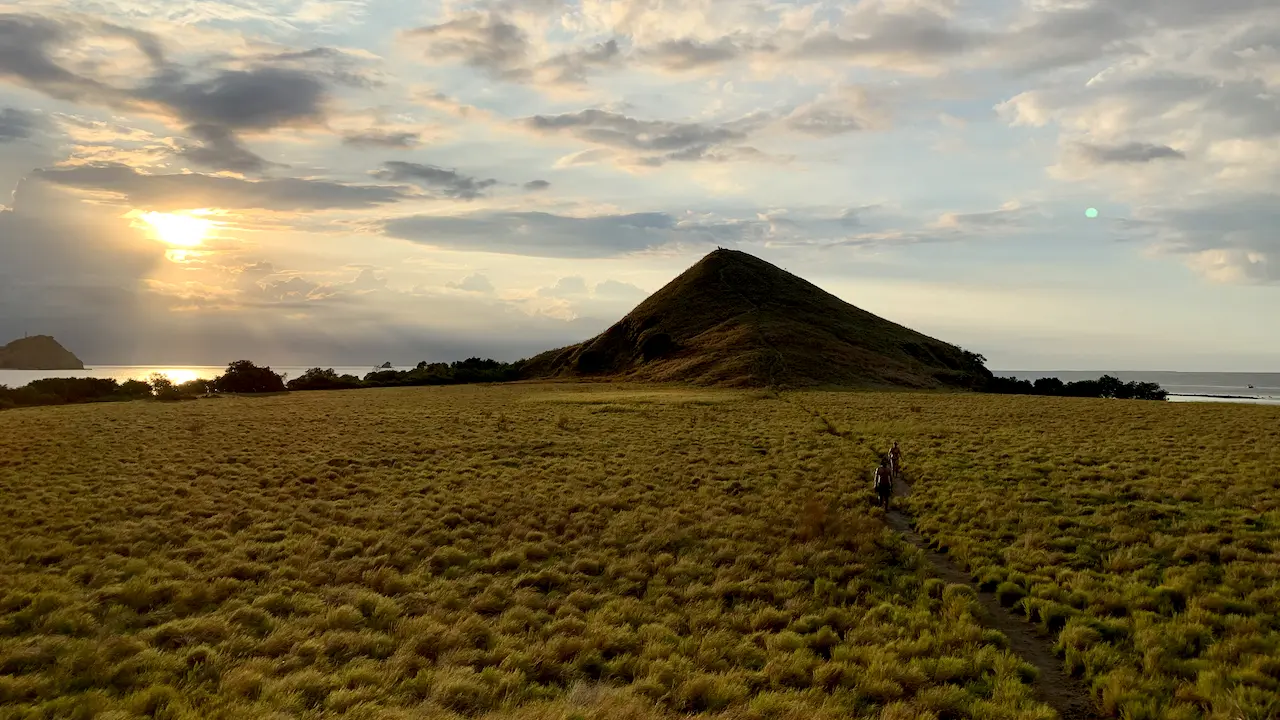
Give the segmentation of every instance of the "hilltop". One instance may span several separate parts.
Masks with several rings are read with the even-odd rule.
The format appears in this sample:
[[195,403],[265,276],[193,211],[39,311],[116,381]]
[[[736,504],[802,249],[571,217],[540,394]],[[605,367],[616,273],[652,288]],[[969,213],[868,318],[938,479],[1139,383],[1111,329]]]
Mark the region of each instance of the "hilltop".
[[525,363],[524,377],[535,378],[592,376],[715,386],[974,388],[992,378],[979,356],[897,324],[856,307],[798,277],[747,253],[720,249],[707,256],[651,296],[605,332],[585,342],[538,355]]
[[83,362],[59,343],[52,336],[38,335],[15,340],[0,348],[0,369],[33,370],[84,370]]

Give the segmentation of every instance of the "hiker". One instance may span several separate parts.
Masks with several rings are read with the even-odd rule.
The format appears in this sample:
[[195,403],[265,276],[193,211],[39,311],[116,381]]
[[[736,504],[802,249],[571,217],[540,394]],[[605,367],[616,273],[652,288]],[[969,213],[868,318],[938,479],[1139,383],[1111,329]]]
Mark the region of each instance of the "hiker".
[[897,441],[894,441],[892,448],[889,452],[890,468],[892,473],[892,477],[896,479],[900,477],[901,467],[901,452]]
[[874,489],[878,497],[878,501],[886,511],[889,509],[889,503],[893,488],[893,480],[889,457],[885,456],[881,460],[879,467],[875,470],[874,481]]

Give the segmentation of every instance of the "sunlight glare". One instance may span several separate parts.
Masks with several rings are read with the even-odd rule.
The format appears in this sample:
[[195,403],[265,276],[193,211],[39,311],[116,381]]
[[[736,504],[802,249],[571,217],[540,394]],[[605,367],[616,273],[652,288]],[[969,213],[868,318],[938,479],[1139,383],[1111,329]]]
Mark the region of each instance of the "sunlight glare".
[[141,213],[140,218],[150,226],[160,240],[172,246],[183,247],[198,247],[217,223],[198,216],[199,211],[188,214],[152,212]]

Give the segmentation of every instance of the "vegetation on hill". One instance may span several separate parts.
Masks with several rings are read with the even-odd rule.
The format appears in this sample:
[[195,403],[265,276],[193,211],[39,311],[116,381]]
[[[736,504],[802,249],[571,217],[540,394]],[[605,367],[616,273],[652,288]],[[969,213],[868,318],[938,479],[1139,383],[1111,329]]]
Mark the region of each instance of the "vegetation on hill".
[[602,335],[577,345],[544,353],[526,362],[523,373],[529,378],[596,375],[642,380],[686,382],[710,386],[850,387],[977,388],[992,376],[979,355],[929,337],[859,309],[804,280],[746,253],[718,249],[655,293]]
[[1040,378],[1034,381],[1017,379],[1012,377],[997,377],[987,382],[983,389],[991,393],[1068,397],[1153,400],[1162,401],[1168,398],[1169,393],[1156,383],[1131,381],[1126,383],[1112,376],[1104,375],[1096,380],[1085,380],[1066,383],[1057,378],[1050,377]]
[[60,344],[52,336],[38,335],[15,340],[0,348],[0,369],[35,370],[84,370],[83,362]]

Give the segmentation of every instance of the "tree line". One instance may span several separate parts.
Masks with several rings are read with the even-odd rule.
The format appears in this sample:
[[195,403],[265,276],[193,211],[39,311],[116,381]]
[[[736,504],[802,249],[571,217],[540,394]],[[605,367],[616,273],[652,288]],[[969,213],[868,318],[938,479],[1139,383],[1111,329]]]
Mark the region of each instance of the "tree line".
[[19,407],[139,400],[178,401],[230,394],[264,394],[302,391],[501,382],[519,379],[522,363],[505,363],[490,359],[470,358],[452,363],[419,363],[414,369],[402,371],[383,369],[373,371],[361,378],[354,375],[339,375],[332,369],[313,368],[286,383],[286,376],[246,360],[229,363],[226,372],[212,379],[197,379],[178,384],[162,374],[153,375],[147,380],[132,379],[121,382],[113,379],[93,378],[52,378],[36,380],[16,389],[0,385],[0,409]]
[[[475,357],[449,363],[423,361],[410,370],[378,369],[360,377],[317,367],[308,370],[298,377],[287,381],[284,375],[244,359],[229,363],[226,372],[214,379],[198,379],[178,384],[158,373],[146,381],[91,378],[55,378],[36,380],[23,387],[10,389],[0,384],[0,408],[149,399],[163,401],[178,401],[230,394],[257,394],[384,387],[424,386],[507,382],[520,379],[523,362],[508,363]],[[1123,382],[1114,377],[1105,375],[1098,379],[1066,383],[1056,378],[1041,378],[1033,382],[1009,377],[995,377],[988,380],[982,390],[989,393],[1006,394],[1156,400],[1166,400],[1169,393],[1155,383]]]
[[1157,383],[1131,381],[1126,383],[1111,375],[1104,375],[1095,380],[1084,380],[1066,383],[1057,378],[1045,377],[1033,381],[1007,377],[995,377],[988,381],[984,390],[988,393],[1072,397],[1130,399],[1164,401],[1170,394]]

